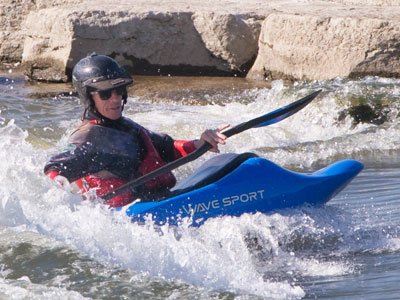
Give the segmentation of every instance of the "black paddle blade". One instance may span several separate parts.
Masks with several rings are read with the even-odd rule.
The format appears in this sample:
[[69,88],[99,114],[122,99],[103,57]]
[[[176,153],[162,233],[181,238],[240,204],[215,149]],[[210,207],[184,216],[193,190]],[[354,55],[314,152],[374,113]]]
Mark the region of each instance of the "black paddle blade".
[[241,132],[248,129],[253,128],[261,127],[271,125],[281,121],[287,118],[300,110],[310,103],[322,90],[318,90],[309,95],[302,98],[294,102],[267,114],[248,121],[235,126],[229,129],[222,133],[229,137],[233,135]]
[[[223,132],[228,137],[237,134],[251,128],[261,127],[273,124],[285,119],[303,108],[313,100],[322,90],[319,90],[301,99],[267,114],[237,125]],[[167,164],[162,167],[131,181],[120,187],[100,197],[105,200],[108,200],[128,190],[132,190],[136,187],[144,184],[148,181],[162,174],[173,170],[181,166],[198,158],[208,151],[211,147],[210,143],[206,143],[193,152],[186,156]]]

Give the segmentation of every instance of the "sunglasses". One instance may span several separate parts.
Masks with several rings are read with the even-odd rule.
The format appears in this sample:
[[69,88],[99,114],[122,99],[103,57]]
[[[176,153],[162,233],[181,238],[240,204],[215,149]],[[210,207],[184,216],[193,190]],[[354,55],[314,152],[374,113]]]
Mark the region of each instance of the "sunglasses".
[[111,98],[113,90],[114,91],[115,91],[117,95],[118,95],[122,96],[127,95],[127,90],[125,86],[121,86],[123,87],[118,87],[113,89],[103,90],[98,91],[94,91],[90,93],[91,95],[96,94],[98,94],[101,99],[105,101]]

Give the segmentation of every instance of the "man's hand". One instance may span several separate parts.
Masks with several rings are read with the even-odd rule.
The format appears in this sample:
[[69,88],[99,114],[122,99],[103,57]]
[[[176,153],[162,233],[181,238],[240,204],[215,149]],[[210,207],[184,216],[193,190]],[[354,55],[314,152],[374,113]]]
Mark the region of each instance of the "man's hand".
[[203,132],[200,138],[200,140],[195,140],[194,142],[196,149],[200,147],[206,142],[207,142],[213,147],[208,151],[216,152],[214,153],[219,153],[218,144],[220,144],[224,145],[227,138],[224,134],[220,132],[229,127],[230,127],[230,124],[224,124],[226,125],[221,125],[216,129],[208,129]]

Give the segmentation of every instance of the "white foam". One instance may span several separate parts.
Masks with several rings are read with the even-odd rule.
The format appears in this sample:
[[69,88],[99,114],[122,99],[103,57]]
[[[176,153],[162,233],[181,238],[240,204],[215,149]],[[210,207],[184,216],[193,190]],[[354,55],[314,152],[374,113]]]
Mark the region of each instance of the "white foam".
[[77,292],[70,291],[63,287],[50,287],[43,285],[35,284],[30,281],[28,277],[24,276],[16,280],[7,280],[1,277],[0,278],[0,295],[3,299],[14,300],[23,300],[27,299],[36,300],[49,300],[60,299],[77,300],[92,299],[87,297],[84,297]]

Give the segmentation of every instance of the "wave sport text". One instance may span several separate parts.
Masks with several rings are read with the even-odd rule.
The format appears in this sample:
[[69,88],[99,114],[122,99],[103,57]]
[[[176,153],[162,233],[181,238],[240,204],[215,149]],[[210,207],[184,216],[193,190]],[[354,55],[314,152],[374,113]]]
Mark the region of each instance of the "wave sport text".
[[231,206],[241,202],[245,203],[250,201],[254,201],[263,199],[264,190],[258,190],[258,191],[240,194],[241,195],[235,195],[227,197],[220,199],[211,200],[206,202],[200,202],[192,206],[192,204],[184,205],[182,207],[185,212],[189,214],[200,212],[207,212],[213,209],[222,209],[220,208]]

